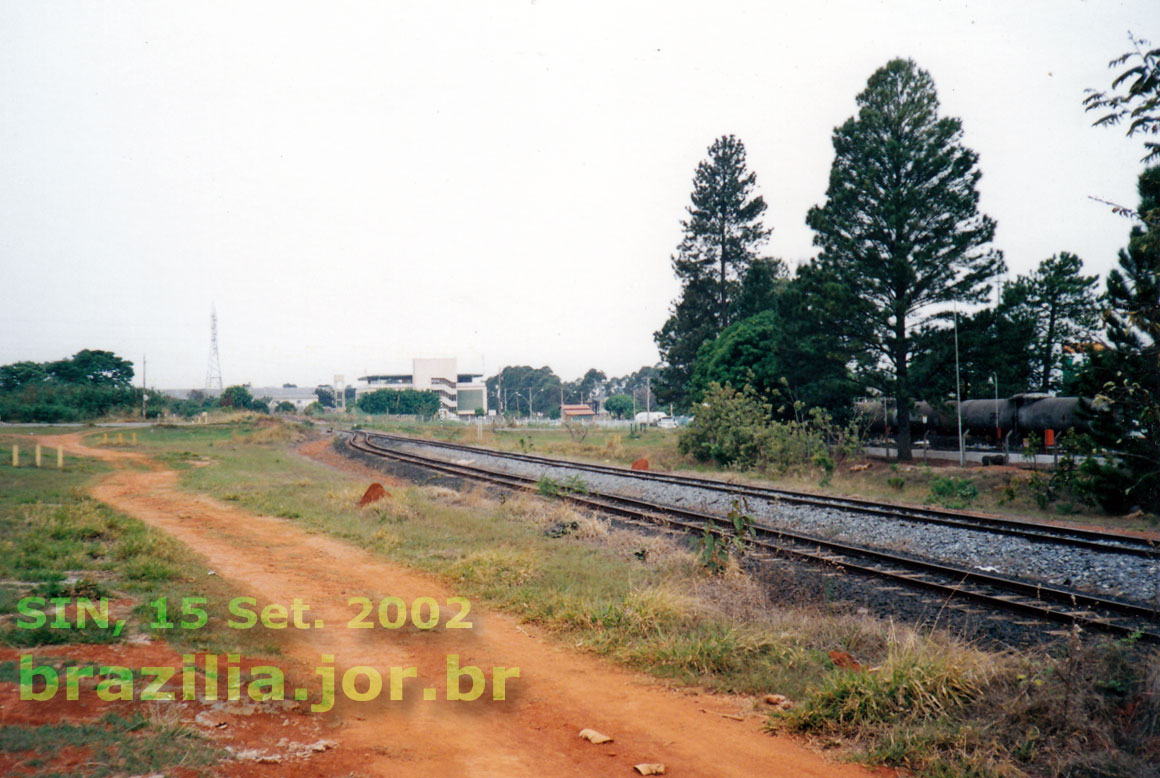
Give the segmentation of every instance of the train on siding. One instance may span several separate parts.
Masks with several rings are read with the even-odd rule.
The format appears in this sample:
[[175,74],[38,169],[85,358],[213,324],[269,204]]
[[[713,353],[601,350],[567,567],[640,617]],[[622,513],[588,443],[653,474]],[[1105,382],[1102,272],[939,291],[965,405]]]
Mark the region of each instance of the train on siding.
[[[1090,406],[1090,401],[1080,397],[1059,397],[1046,394],[1024,393],[1001,399],[966,400],[962,402],[962,430],[964,435],[992,445],[1017,444],[1032,433],[1049,445],[1053,445],[1056,437],[1066,430],[1091,431],[1085,408]],[[934,442],[936,438],[946,437],[957,438],[958,428],[956,405],[952,400],[939,408],[921,400],[910,410],[911,437],[916,440],[925,438]],[[897,412],[880,401],[866,400],[857,404],[858,410],[870,420],[870,432],[888,435],[897,428]]]

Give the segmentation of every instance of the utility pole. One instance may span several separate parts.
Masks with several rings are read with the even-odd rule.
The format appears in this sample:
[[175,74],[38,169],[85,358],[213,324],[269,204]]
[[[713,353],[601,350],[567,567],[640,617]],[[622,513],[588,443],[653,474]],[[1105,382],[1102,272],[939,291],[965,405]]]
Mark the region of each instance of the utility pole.
[[994,407],[995,419],[996,441],[996,445],[998,445],[1001,435],[1001,430],[999,418],[999,393],[997,379],[997,374],[993,371],[992,376],[995,392],[995,403]]
[[888,459],[890,455],[889,450],[889,422],[887,402],[887,398],[884,392],[882,400],[883,414],[883,442],[885,450],[885,455]]
[[143,354],[142,371],[142,420],[146,420],[146,410],[147,364],[146,355]]
[[646,376],[646,417],[651,424],[651,376]]
[[965,467],[965,452],[962,428],[962,419],[960,377],[959,352],[959,348],[957,328],[957,302],[953,309],[954,333],[956,374],[956,406],[958,425],[959,451],[960,453],[960,467]]

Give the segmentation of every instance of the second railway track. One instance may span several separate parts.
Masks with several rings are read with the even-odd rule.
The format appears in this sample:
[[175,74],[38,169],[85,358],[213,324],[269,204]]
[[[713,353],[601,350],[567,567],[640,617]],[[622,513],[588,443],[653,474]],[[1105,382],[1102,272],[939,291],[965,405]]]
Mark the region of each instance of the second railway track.
[[[789,556],[937,593],[949,602],[969,601],[993,610],[1016,613],[1048,621],[1160,643],[1160,612],[1148,605],[990,573],[868,547],[757,525],[750,543],[755,550]],[[461,478],[481,481],[513,489],[535,489],[535,478],[422,455],[392,447],[403,443],[432,446],[488,455],[507,454],[467,446],[395,436],[351,433],[349,446],[361,452]],[[701,531],[707,527],[716,534],[727,533],[731,521],[724,516],[620,495],[592,492],[562,495],[570,501],[591,509],[687,531]],[[557,466],[616,471],[616,475],[639,472],[545,458],[510,455]],[[708,483],[737,494],[737,486],[704,479],[688,479]],[[684,478],[652,473],[653,477]],[[759,487],[742,487],[760,492]]]
[[617,467],[502,451],[441,441],[375,433],[370,438],[531,463],[613,475],[621,477],[693,487],[738,496],[780,501],[786,503],[838,509],[869,515],[928,524],[935,524],[1023,538],[1029,540],[1160,560],[1160,543],[1146,538],[1075,527],[1069,527],[922,507],[892,505],[854,498],[823,496],[769,487],[763,487],[684,475],[633,470]]

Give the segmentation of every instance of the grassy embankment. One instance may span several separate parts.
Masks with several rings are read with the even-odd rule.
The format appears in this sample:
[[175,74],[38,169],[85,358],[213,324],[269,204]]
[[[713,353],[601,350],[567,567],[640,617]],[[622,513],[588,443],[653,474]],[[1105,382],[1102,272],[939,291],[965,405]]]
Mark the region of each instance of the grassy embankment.
[[[86,496],[85,485],[109,468],[93,460],[66,456],[63,470],[56,469],[56,451],[45,449],[42,469],[33,468],[31,449],[25,436],[0,435],[0,446],[7,456],[0,460],[0,646],[10,649],[4,653],[33,656],[35,664],[60,668],[81,663],[69,658],[70,644],[115,644],[146,634],[188,651],[270,653],[272,646],[251,645],[260,633],[225,629],[225,605],[232,593],[220,578],[210,575],[197,556],[177,541]],[[83,765],[69,768],[87,776],[158,773],[176,765],[202,768],[220,760],[224,753],[185,727],[168,710],[140,708],[128,715],[109,714],[89,722],[0,725],[0,754],[19,755],[21,775],[54,774],[54,759],[65,749],[82,749],[90,756]],[[20,628],[16,625],[17,602],[28,596],[101,599],[112,601],[110,625],[105,629],[89,621],[84,629]],[[150,629],[155,612],[147,603],[162,595],[177,603],[184,595],[208,597],[211,622],[197,631]],[[0,662],[0,683],[15,700],[19,660],[6,658]],[[11,467],[11,448],[14,441],[22,446],[22,467]],[[129,627],[114,635],[116,618],[126,617]]]
[[[811,733],[825,743],[844,743],[857,758],[905,766],[927,775],[1044,775],[1081,767],[1109,775],[1147,775],[1147,762],[1160,756],[1160,665],[1155,654],[1113,641],[1072,641],[1041,652],[1020,654],[986,652],[934,631],[917,631],[849,613],[832,603],[779,604],[736,567],[719,576],[708,576],[682,542],[623,531],[554,502],[527,495],[499,502],[479,492],[457,493],[433,485],[395,489],[388,501],[362,509],[354,507],[367,482],[309,461],[291,451],[299,430],[286,425],[253,423],[240,426],[160,429],[139,435],[142,446],[183,471],[183,486],[344,539],[389,559],[440,575],[466,594],[540,625],[576,645],[663,678],[729,692],[785,695],[795,702],[793,710],[771,716],[770,727]],[[836,667],[829,651],[848,651],[873,671]],[[189,462],[207,459],[213,465],[193,468]]]

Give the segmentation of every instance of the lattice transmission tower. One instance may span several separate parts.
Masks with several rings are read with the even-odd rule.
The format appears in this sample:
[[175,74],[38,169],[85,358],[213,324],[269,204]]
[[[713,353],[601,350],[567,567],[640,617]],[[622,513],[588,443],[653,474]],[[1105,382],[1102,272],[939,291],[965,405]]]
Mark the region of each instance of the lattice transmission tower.
[[216,306],[211,311],[211,333],[209,358],[205,386],[205,391],[207,395],[221,394],[223,387],[218,344]]

